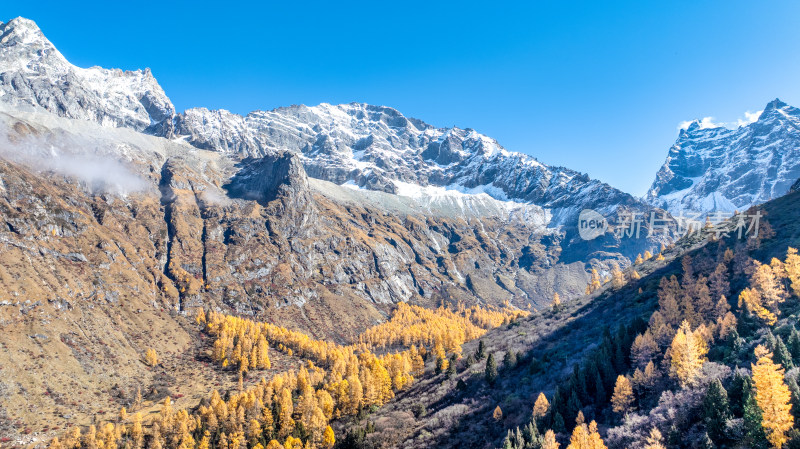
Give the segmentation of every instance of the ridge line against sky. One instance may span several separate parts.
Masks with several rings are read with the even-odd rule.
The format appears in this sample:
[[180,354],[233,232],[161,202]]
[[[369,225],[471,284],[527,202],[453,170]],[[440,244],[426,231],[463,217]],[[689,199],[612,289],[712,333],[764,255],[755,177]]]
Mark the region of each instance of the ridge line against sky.
[[750,119],[774,98],[800,106],[800,61],[797,57],[800,30],[790,19],[800,17],[800,2],[778,0],[760,4],[745,1],[673,2],[658,4],[639,2],[539,2],[512,4],[406,2],[401,9],[379,3],[253,3],[249,5],[145,2],[127,5],[86,2],[80,7],[32,0],[5,5],[2,22],[21,15],[34,21],[70,62],[79,66],[133,69],[149,67],[179,111],[192,107],[223,108],[243,115],[253,110],[300,104],[360,102],[388,106],[438,127],[472,128],[493,138],[509,150],[532,155],[544,163],[578,170],[634,195],[644,196],[684,121],[706,118],[704,122],[733,124]]

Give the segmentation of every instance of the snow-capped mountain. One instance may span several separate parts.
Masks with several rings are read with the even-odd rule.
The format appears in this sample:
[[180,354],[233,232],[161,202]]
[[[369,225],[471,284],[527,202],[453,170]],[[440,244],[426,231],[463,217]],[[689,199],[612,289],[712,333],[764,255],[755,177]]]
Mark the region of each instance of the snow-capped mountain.
[[403,194],[401,185],[437,186],[463,193],[486,193],[498,199],[531,202],[547,208],[568,208],[602,199],[603,205],[634,205],[638,202],[633,197],[578,172],[561,167],[546,166],[530,156],[507,151],[494,140],[471,129],[449,128],[436,128],[419,120],[406,117],[398,111],[388,107],[353,103],[341,105],[295,106],[251,113],[244,117],[225,111],[210,111],[206,109],[191,109],[177,117],[175,132],[197,148],[241,153],[255,158],[276,150],[288,150],[299,154],[309,175],[339,184],[352,183],[363,188]]
[[126,71],[96,67],[85,69],[70,64],[45,36],[34,22],[21,17],[0,24],[0,99],[11,104],[36,106],[65,117],[94,121],[105,126],[125,127],[158,135],[169,135],[175,111],[173,106],[149,70]]
[[685,129],[681,130],[677,140],[670,150],[666,161],[657,174],[654,182],[645,199],[655,206],[667,209],[674,214],[682,212],[702,212],[742,210],[785,194],[800,176],[800,109],[788,105],[777,99],[768,104],[755,122],[733,129],[722,127],[708,127],[695,120]]

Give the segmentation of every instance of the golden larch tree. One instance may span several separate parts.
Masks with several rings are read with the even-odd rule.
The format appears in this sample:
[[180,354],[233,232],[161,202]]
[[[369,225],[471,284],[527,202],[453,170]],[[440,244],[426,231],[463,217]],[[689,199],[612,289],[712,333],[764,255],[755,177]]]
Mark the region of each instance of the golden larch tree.
[[534,418],[540,418],[546,415],[550,407],[549,402],[544,394],[541,391],[535,402],[532,413]]
[[705,357],[708,351],[706,343],[702,337],[701,329],[697,329],[692,331],[691,327],[687,321],[683,321],[676,334],[672,342],[670,349],[671,362],[670,367],[670,374],[678,379],[682,385],[687,385],[694,381],[706,359]]
[[558,293],[554,293],[552,304],[552,310],[555,312],[559,311],[561,308],[562,303],[560,299],[560,297]]
[[617,263],[613,263],[611,271],[611,283],[614,288],[620,288],[625,285],[625,278],[624,274],[620,269]]
[[284,448],[287,449],[303,449],[303,441],[298,438],[296,438],[292,436],[288,436],[286,440],[285,439]]
[[67,449],[71,449],[79,447],[81,438],[81,432],[79,427],[73,427],[66,435],[63,445]]
[[590,294],[601,288],[602,284],[598,273],[596,269],[591,269],[591,278],[589,283],[586,289],[586,295]]
[[767,439],[774,448],[780,449],[787,440],[786,434],[793,426],[793,417],[791,413],[791,393],[784,381],[784,370],[781,365],[773,362],[773,354],[763,346],[759,344],[754,351],[757,361],[756,365],[751,365],[756,401],[762,412],[762,425],[767,435]]
[[144,433],[142,423],[142,417],[141,413],[137,412],[133,418],[133,423],[131,429],[131,437],[133,441],[133,446],[135,449],[139,449],[142,447],[144,439]]
[[158,363],[158,358],[157,354],[155,350],[151,348],[148,348],[145,354],[145,361],[148,366],[155,367]]
[[494,420],[499,422],[503,417],[503,413],[499,405],[494,409],[493,414],[493,418]]
[[638,334],[634,340],[631,349],[631,359],[635,367],[643,367],[655,357],[659,350],[658,345],[649,329],[643,334]]
[[322,445],[324,449],[332,449],[335,443],[335,436],[333,430],[329,424],[325,429],[323,435],[322,441]]
[[262,434],[262,429],[261,425],[257,419],[251,419],[248,425],[247,432],[248,439],[252,445],[257,443]]
[[556,440],[554,431],[548,429],[544,435],[544,439],[542,445],[542,449],[558,449],[560,445]]
[[658,297],[659,311],[667,323],[672,326],[678,326],[680,322],[681,312],[678,301],[678,298],[681,293],[681,287],[674,275],[669,278],[663,277],[659,284],[659,288],[657,293]]
[[624,414],[631,410],[631,407],[634,400],[633,390],[630,381],[627,377],[620,375],[616,381],[613,394],[611,400],[612,408],[615,413]]
[[777,321],[777,316],[772,312],[763,306],[763,302],[761,297],[755,289],[745,288],[739,295],[738,305],[740,308],[744,308],[752,315],[754,315],[770,326],[774,325]]
[[83,437],[83,442],[82,446],[86,449],[97,449],[96,426],[91,424],[87,432]]
[[208,430],[206,430],[203,436],[199,442],[198,441],[197,448],[195,449],[210,449],[210,434]]
[[770,325],[774,325],[777,320],[777,316],[780,312],[778,308],[779,304],[784,301],[788,295],[781,281],[784,271],[782,264],[778,261],[772,265],[762,264],[757,261],[753,261],[755,268],[750,278],[750,288],[746,288],[740,293],[739,302],[740,307],[744,306],[750,313],[755,315]]
[[588,426],[585,423],[577,425],[574,429],[570,439],[570,443],[567,447],[567,449],[607,449],[607,448],[598,432],[596,422],[592,421]]
[[653,361],[649,361],[643,370],[637,367],[633,375],[632,384],[634,386],[639,390],[649,391],[654,387],[658,379],[659,374],[655,367]]
[[644,449],[666,449],[663,443],[663,437],[660,431],[655,427],[653,427],[650,432],[645,442]]
[[788,247],[787,256],[784,265],[785,274],[790,282],[790,286],[795,295],[800,297],[800,257],[796,248]]
[[196,323],[200,325],[205,325],[206,323],[206,316],[205,312],[202,308],[198,308],[198,311],[195,318]]

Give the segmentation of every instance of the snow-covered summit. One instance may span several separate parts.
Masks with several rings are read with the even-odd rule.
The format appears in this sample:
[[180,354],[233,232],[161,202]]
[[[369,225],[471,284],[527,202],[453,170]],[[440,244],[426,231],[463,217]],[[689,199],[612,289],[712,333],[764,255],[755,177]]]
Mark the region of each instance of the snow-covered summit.
[[255,111],[243,117],[226,111],[210,111],[204,108],[188,110],[177,117],[175,133],[196,147],[257,157],[275,150],[289,150],[301,156],[309,176],[338,184],[351,183],[362,188],[402,194],[400,184],[411,183],[423,186],[436,186],[458,191],[484,192],[495,198],[531,202],[541,206],[572,209],[598,203],[635,205],[638,201],[631,196],[578,172],[561,167],[549,167],[530,156],[505,150],[496,140],[470,129],[452,128],[437,128],[420,120],[405,116],[393,108],[357,103],[339,105],[293,106],[267,111]]
[[733,129],[721,126],[703,126],[700,121],[691,122],[685,130],[681,130],[675,144],[671,147],[666,161],[657,174],[654,182],[646,197],[649,202],[658,207],[663,207],[674,213],[742,210],[785,194],[800,175],[800,110],[776,99],[767,104],[763,111],[754,122]]
[[175,110],[172,104],[149,70],[124,71],[117,69],[110,70],[97,67],[83,69],[70,64],[45,36],[33,21],[20,17],[0,24],[0,99],[11,104],[36,106],[65,117],[94,121],[104,126],[125,127],[158,135],[170,135]]

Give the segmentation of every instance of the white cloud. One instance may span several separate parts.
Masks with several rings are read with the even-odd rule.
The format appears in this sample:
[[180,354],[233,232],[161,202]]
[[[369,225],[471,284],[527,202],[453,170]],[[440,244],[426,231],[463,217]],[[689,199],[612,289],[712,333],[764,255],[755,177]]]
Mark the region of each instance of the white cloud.
[[124,195],[145,190],[148,186],[147,182],[125,165],[119,156],[113,156],[119,149],[106,146],[83,136],[63,136],[55,133],[51,136],[32,134],[21,136],[11,132],[4,124],[0,124],[0,158],[23,164],[38,171],[52,171],[62,175],[76,178],[83,183],[93,192],[114,193]]
[[684,121],[680,123],[678,128],[686,130],[694,122],[698,122],[700,129],[705,129],[723,127],[726,125],[723,123],[714,123],[714,117],[705,117],[700,120]]
[[705,129],[723,127],[725,123],[716,123],[713,121],[715,117],[704,117],[700,122],[700,127],[701,129]]
[[744,112],[744,118],[738,118],[736,122],[715,122],[713,117],[705,117],[700,120],[693,120],[680,122],[678,129],[687,130],[690,125],[694,122],[698,122],[700,129],[706,129],[724,127],[730,129],[734,129],[742,126],[746,126],[758,120],[763,111],[763,110],[754,112],[748,111]]
[[742,118],[737,119],[737,126],[745,126],[758,120],[758,119],[763,112],[763,110],[755,112],[747,111],[744,114],[746,119],[740,119]]

